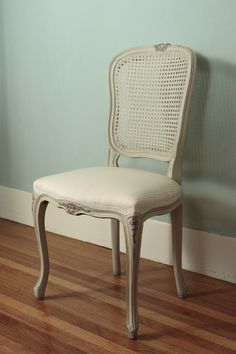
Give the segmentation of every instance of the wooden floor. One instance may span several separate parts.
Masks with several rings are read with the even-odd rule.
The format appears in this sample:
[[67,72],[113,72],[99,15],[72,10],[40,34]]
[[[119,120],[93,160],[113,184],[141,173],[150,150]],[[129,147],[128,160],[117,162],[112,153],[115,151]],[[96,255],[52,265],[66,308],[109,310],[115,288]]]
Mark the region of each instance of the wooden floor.
[[127,339],[125,323],[125,255],[122,256],[122,277],[113,277],[111,271],[111,252],[107,249],[75,240],[51,234],[48,235],[49,250],[51,259],[51,271],[45,301],[35,301],[32,290],[38,276],[39,260],[33,229],[19,224],[0,219],[0,353],[28,354],[33,353],[41,354],[108,353],[168,353],[179,354],[188,353],[203,354],[218,353],[223,354],[236,353],[236,285],[188,272],[184,274],[189,290],[189,298],[182,300],[176,297],[172,267],[145,260],[141,260],[139,296],[140,328],[138,341]]

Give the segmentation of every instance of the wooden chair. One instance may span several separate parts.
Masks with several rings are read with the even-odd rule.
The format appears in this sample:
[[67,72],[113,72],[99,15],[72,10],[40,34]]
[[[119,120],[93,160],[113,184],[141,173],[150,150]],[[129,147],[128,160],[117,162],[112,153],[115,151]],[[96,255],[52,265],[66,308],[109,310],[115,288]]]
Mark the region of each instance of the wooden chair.
[[[49,202],[59,208],[63,208],[67,213],[78,216],[84,214],[95,217],[111,219],[113,275],[120,275],[119,238],[119,223],[123,224],[125,236],[127,255],[127,327],[130,338],[136,338],[138,329],[138,313],[137,298],[138,276],[142,231],[144,221],[153,216],[167,213],[171,213],[173,240],[173,262],[178,296],[183,298],[186,294],[186,287],[183,279],[181,262],[182,254],[182,219],[181,196],[181,164],[187,125],[187,116],[195,68],[195,55],[190,49],[166,44],[141,47],[126,51],[116,57],[111,64],[109,73],[110,91],[109,148],[109,158],[108,167],[100,167],[81,169],[40,178],[34,182],[33,211],[36,235],[39,249],[41,264],[41,270],[39,278],[34,288],[34,294],[37,299],[43,299],[48,278],[49,268],[49,261],[44,222],[45,212]],[[169,163],[167,176],[138,169],[118,167],[118,160],[120,156],[137,157],[143,157],[165,161]]]

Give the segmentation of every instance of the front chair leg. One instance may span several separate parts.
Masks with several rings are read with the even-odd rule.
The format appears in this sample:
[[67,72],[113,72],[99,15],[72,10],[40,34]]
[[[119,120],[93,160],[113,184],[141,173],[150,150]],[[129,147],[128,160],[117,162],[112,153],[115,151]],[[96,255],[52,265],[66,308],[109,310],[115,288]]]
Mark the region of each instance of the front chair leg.
[[38,280],[34,288],[34,294],[36,298],[40,300],[44,299],[45,291],[48,279],[49,269],[49,261],[48,250],[45,231],[45,213],[48,205],[48,201],[37,199],[33,200],[33,215],[35,230],[36,237],[40,256],[40,275]]
[[124,225],[125,236],[127,256],[127,287],[126,291],[127,303],[127,325],[129,337],[134,340],[137,336],[139,322],[138,319],[137,291],[138,287],[138,277],[139,267],[140,253],[141,243],[143,224],[142,220],[138,216],[133,216],[126,221]]
[[115,219],[111,219],[111,230],[112,250],[112,257],[113,271],[113,275],[119,275],[121,274],[120,255],[120,244],[119,225],[119,220]]
[[187,295],[187,288],[184,281],[182,270],[182,205],[179,205],[176,209],[171,212],[172,230],[172,241],[173,259],[174,271],[177,290],[178,295],[181,299]]

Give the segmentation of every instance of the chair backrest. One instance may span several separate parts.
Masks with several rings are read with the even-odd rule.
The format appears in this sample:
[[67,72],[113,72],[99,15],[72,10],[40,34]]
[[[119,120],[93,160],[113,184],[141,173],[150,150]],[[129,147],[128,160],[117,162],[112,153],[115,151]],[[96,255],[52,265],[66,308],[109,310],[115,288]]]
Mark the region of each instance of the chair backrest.
[[180,165],[186,128],[187,114],[195,67],[195,55],[190,49],[179,46],[175,46],[167,44],[160,45],[135,48],[122,53],[113,60],[110,69],[110,94],[111,100],[109,130],[110,158],[109,165],[116,165],[118,157],[122,155],[133,157],[146,157],[170,162],[168,175],[179,182],[181,181]]

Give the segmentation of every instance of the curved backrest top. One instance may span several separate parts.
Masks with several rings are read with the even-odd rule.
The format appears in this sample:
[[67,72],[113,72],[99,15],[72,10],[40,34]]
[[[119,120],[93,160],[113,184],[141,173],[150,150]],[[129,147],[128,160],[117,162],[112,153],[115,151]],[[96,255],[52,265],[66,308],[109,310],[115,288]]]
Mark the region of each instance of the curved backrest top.
[[110,69],[110,85],[111,105],[109,127],[109,138],[110,148],[119,155],[123,155],[137,157],[148,157],[166,161],[170,161],[174,159],[179,149],[179,145],[182,145],[186,123],[186,115],[195,67],[195,55],[190,49],[178,46],[163,45],[141,47],[132,49],[122,53],[113,60]]

